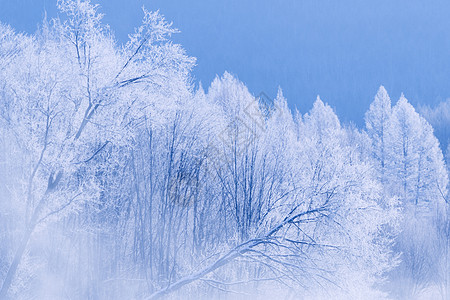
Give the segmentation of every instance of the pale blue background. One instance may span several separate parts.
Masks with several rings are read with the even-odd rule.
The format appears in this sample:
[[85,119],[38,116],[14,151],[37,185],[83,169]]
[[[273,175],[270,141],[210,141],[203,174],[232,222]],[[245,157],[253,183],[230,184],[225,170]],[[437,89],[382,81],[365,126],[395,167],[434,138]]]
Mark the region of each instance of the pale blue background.
[[[282,87],[291,107],[298,107],[303,113],[309,109],[317,94],[336,108],[341,119],[362,124],[363,115],[380,84],[384,84],[395,101],[402,91],[413,104],[425,103],[433,105],[450,96],[450,1],[384,0],[377,1],[349,0],[299,0],[269,1],[231,0],[227,1],[209,0],[153,0],[99,1],[105,14],[105,22],[110,24],[120,42],[126,41],[127,35],[139,23],[142,16],[140,8],[143,4],[149,9],[158,9],[183,32],[174,38],[185,47],[189,54],[198,58],[194,74],[197,80],[208,86],[214,76],[228,70],[245,82],[254,94],[264,91],[271,96],[275,96],[278,85]],[[55,0],[0,0],[0,20],[7,23],[22,31],[33,32],[43,16],[44,9],[50,17],[56,15]]]

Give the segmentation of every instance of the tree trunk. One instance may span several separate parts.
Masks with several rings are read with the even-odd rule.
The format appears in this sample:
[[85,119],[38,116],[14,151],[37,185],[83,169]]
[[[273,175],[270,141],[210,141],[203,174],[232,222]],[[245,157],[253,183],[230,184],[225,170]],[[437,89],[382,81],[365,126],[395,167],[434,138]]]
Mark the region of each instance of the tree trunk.
[[12,263],[9,268],[1,289],[0,292],[0,299],[7,299],[7,293],[11,285],[12,281],[13,278],[17,270],[19,264],[21,260],[29,240],[34,229],[34,225],[31,225],[27,230],[16,252]]

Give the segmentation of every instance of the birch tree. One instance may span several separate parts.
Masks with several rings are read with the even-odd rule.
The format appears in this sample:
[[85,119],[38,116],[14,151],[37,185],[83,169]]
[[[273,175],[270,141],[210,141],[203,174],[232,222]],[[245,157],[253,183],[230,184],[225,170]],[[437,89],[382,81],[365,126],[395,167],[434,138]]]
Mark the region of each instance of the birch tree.
[[380,172],[379,176],[383,183],[386,179],[385,176],[387,165],[386,166],[388,151],[388,145],[387,136],[389,127],[389,123],[391,115],[391,101],[387,92],[383,86],[380,86],[374,100],[371,104],[369,109],[365,115],[365,123],[367,132],[373,144],[372,147],[372,154],[377,164],[381,165],[376,169]]

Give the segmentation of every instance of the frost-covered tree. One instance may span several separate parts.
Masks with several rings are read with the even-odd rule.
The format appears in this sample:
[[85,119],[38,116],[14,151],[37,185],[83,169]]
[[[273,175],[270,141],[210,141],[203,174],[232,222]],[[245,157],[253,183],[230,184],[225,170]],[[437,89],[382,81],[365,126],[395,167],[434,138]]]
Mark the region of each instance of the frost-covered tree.
[[372,142],[372,154],[375,161],[379,166],[376,168],[379,173],[379,178],[383,183],[385,180],[386,166],[388,146],[387,136],[389,127],[389,123],[391,115],[391,101],[387,92],[383,86],[380,86],[374,100],[371,104],[369,109],[365,115],[365,123],[367,132]]
[[443,200],[440,191],[446,195],[446,187],[448,180],[445,168],[442,151],[440,150],[439,143],[433,134],[433,129],[426,120],[417,113],[411,104],[410,105],[403,95],[393,108],[389,136],[390,142],[389,165],[389,180],[392,185],[390,190],[394,193],[398,193],[406,205],[413,204],[417,207],[422,206],[434,207]]
[[[314,104],[313,109],[303,119],[303,126],[304,137],[300,140],[308,144],[299,161],[303,163],[308,163],[308,167],[300,169],[307,171],[306,178],[301,178],[300,183],[310,178],[308,186],[313,197],[329,197],[334,209],[325,222],[326,226],[315,235],[325,244],[338,246],[339,251],[325,260],[325,268],[333,268],[339,278],[347,278],[337,283],[342,285],[341,293],[337,291],[334,297],[358,297],[364,293],[367,298],[381,298],[381,294],[373,294],[370,288],[377,280],[377,275],[383,274],[392,263],[388,247],[381,250],[383,256],[371,256],[376,247],[387,247],[390,237],[379,230],[374,224],[389,225],[396,215],[395,208],[389,203],[384,203],[381,188],[373,171],[370,161],[365,160],[365,154],[358,149],[358,144],[349,143],[349,132],[342,128],[337,117],[330,107],[318,99]],[[360,249],[359,253],[368,254],[356,258],[351,249]],[[367,278],[363,280],[356,281],[351,278]],[[365,273],[370,269],[373,274]],[[364,141],[360,136],[357,140]]]

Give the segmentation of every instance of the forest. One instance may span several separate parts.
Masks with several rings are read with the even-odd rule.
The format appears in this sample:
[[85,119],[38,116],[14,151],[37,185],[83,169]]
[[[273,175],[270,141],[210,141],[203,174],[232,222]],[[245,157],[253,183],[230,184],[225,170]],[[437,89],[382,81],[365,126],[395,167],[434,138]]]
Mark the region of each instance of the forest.
[[[142,25],[135,29],[124,46],[117,42],[111,29],[103,23],[99,7],[87,0],[59,0],[59,18],[43,21],[34,35],[17,32],[7,24],[0,23],[0,299],[450,299],[450,233],[448,184],[450,146],[447,140],[438,141],[431,123],[440,117],[430,108],[414,108],[403,95],[394,103],[381,85],[365,115],[363,128],[341,122],[333,109],[318,97],[306,114],[290,108],[280,88],[274,100],[263,94],[253,95],[236,76],[228,73],[216,77],[206,90],[195,84],[192,73],[196,60],[170,38],[179,31],[158,12],[143,10]],[[444,137],[450,129],[440,122],[439,134]]]

